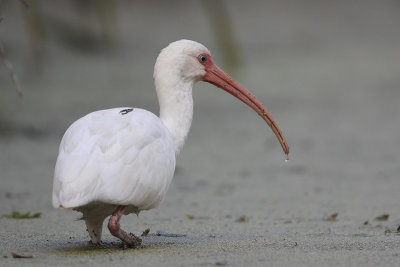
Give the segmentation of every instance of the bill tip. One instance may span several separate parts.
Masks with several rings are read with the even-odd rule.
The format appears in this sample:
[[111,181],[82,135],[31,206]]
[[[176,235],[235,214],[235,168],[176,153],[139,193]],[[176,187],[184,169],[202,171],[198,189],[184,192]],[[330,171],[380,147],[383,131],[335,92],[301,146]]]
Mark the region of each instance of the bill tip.
[[289,162],[289,155],[287,154],[285,154],[285,162]]

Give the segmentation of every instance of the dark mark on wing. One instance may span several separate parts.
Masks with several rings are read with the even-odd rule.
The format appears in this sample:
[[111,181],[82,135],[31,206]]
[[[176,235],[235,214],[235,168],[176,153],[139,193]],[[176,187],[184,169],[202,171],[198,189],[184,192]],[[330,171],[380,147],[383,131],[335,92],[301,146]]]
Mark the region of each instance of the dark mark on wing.
[[127,108],[129,109],[124,109],[120,111],[121,116],[122,115],[126,115],[128,113],[133,111],[133,108]]

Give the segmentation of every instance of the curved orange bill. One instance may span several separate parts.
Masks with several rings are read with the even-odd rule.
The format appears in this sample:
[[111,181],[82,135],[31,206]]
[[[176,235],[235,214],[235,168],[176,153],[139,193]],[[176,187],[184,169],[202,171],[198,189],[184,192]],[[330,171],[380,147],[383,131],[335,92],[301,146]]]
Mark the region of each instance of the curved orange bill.
[[270,127],[275,134],[281,144],[282,148],[288,159],[289,147],[282,132],[270,113],[256,97],[214,64],[210,62],[212,64],[208,64],[205,69],[206,73],[202,78],[203,80],[212,84],[224,90],[239,99],[243,102],[249,106],[259,114]]

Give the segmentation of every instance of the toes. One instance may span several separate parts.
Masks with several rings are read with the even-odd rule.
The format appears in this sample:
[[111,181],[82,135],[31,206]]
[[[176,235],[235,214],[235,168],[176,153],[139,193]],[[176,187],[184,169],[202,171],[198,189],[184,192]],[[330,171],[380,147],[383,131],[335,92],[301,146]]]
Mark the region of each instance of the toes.
[[142,239],[141,239],[132,233],[130,233],[129,236],[131,237],[132,243],[131,245],[134,247],[140,246],[142,242]]

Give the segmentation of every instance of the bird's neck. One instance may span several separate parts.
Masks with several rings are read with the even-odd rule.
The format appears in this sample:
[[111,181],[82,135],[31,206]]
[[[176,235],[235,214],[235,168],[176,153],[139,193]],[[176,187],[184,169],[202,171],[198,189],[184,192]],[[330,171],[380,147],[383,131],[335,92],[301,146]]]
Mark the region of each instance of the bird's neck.
[[175,150],[177,156],[184,144],[190,128],[193,116],[193,106],[192,89],[194,82],[181,80],[178,77],[174,80],[170,75],[169,79],[162,79],[155,76],[155,82],[160,108],[160,118],[164,124],[168,129],[173,137],[175,145]]

